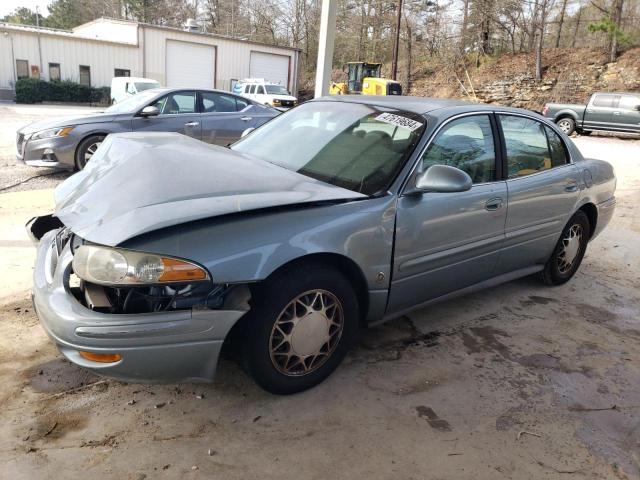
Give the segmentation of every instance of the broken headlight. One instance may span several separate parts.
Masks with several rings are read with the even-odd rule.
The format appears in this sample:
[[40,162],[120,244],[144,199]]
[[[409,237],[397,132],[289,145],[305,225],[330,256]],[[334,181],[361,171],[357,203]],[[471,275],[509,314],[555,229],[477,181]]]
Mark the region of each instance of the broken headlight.
[[209,276],[205,269],[191,262],[148,253],[91,245],[84,245],[76,249],[73,260],[73,271],[81,279],[95,284],[112,286],[145,285],[207,281]]

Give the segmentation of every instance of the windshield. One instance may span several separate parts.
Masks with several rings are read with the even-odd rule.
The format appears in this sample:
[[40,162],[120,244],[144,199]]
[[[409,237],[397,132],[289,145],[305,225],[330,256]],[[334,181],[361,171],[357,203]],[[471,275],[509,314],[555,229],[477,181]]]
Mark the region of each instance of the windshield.
[[424,129],[425,120],[422,116],[408,112],[361,104],[332,102],[310,102],[277,117],[235,144],[231,148],[269,162],[324,182],[369,195],[386,190],[395,176],[415,147]]
[[158,91],[146,90],[146,91],[130,97],[106,109],[104,113],[128,113],[136,111],[144,106],[148,102],[149,102],[157,95]]
[[135,86],[137,91],[140,92],[151,89],[156,88],[157,88],[161,85],[157,82],[135,82]]
[[288,91],[284,86],[280,85],[265,85],[266,90],[268,94],[270,94],[289,95]]

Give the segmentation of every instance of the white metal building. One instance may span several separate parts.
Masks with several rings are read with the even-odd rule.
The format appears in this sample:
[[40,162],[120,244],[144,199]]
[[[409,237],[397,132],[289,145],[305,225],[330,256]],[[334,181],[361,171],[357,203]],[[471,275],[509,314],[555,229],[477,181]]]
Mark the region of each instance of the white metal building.
[[113,76],[135,76],[155,79],[164,86],[179,87],[231,89],[236,81],[249,77],[260,78],[283,84],[295,94],[297,87],[299,60],[299,49],[275,46],[217,35],[127,21],[101,18],[68,31],[0,23],[0,98],[12,98],[15,79],[27,76],[39,76],[45,80],[69,80],[97,87],[109,86]]

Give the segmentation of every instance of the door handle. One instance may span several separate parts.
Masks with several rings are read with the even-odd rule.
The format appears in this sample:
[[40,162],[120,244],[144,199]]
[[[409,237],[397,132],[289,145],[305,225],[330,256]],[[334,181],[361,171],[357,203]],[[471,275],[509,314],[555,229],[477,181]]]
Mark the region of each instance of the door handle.
[[503,205],[503,199],[499,197],[495,197],[490,199],[485,202],[485,209],[488,211],[495,211],[500,209]]
[[578,182],[574,181],[570,181],[566,183],[564,190],[567,192],[574,192],[578,190]]
[[245,121],[249,121],[253,119],[253,117],[248,116],[244,116],[240,118],[242,119],[240,120],[247,122]]
[[195,122],[189,122],[184,125],[186,127],[197,127],[199,124],[199,122]]
[[615,111],[614,110],[613,115],[621,115],[621,112],[619,111]]

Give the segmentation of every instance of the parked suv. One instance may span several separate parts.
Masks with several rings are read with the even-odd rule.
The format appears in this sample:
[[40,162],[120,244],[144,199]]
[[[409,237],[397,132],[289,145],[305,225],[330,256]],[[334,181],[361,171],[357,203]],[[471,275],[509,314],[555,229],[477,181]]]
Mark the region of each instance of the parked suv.
[[277,83],[268,82],[263,79],[246,79],[236,84],[232,92],[238,94],[262,104],[287,109],[297,105],[297,98],[291,95],[289,91],[283,86]]
[[594,93],[590,98],[587,105],[565,104],[546,104],[542,111],[542,115],[551,119],[568,135],[576,131],[582,134],[589,134],[595,130],[635,133],[640,133],[640,93]]

